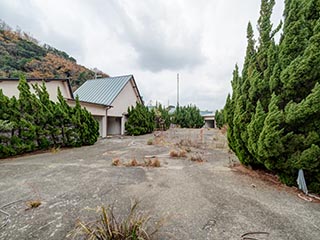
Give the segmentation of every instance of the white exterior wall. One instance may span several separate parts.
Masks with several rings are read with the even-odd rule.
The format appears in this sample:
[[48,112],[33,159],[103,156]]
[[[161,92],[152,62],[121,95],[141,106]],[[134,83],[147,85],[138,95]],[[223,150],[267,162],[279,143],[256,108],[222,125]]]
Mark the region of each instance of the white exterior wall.
[[[64,98],[72,98],[71,94],[69,91],[68,85],[66,81],[62,81],[55,80],[51,81],[45,82],[46,87],[52,101],[56,102],[58,99],[57,100],[58,91],[58,87],[60,87],[61,92]],[[19,97],[19,93],[18,86],[19,81],[15,81],[9,80],[7,81],[3,80],[5,81],[0,81],[0,87],[5,95],[9,97],[10,97],[14,96],[18,98]],[[42,81],[40,80],[35,80],[31,81],[28,81],[28,82],[30,86],[30,90],[33,94],[35,92],[31,84],[35,84],[42,85]]]
[[[127,114],[128,107],[135,106],[137,101],[141,103],[137,90],[133,88],[133,83],[131,79],[125,86],[120,93],[112,103],[112,108],[108,110],[108,117],[121,117],[120,130],[120,134],[123,135],[125,134],[125,123],[127,119],[125,115],[126,114]],[[111,129],[110,134],[112,134],[112,132],[118,132],[118,123],[113,126],[109,126],[108,128],[110,131]],[[109,130],[108,133],[109,135]]]
[[136,92],[134,89],[131,81],[128,81],[128,82],[125,86],[120,93],[112,103],[111,105],[114,107],[109,110],[108,111],[108,116],[114,116],[121,117],[124,115],[122,114],[127,114],[127,110],[129,106],[135,106],[137,101],[141,102],[140,101],[136,94]]

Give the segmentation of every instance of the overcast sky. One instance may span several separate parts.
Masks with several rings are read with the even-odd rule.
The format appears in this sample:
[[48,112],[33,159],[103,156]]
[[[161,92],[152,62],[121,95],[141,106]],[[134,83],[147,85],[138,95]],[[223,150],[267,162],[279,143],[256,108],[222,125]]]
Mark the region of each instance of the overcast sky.
[[[40,41],[66,52],[77,59],[78,63],[89,68],[96,67],[112,76],[133,74],[146,103],[158,101],[164,104],[176,104],[176,74],[180,73],[180,105],[195,104],[203,110],[215,110],[223,107],[227,95],[231,90],[230,82],[235,63],[242,65],[246,47],[246,27],[249,20],[255,28],[259,14],[260,0],[254,0],[148,0],[19,0],[0,0],[0,18],[14,28],[18,26],[24,31],[29,33]],[[274,10],[273,20],[276,25],[281,18],[283,7],[283,1],[278,0]]]

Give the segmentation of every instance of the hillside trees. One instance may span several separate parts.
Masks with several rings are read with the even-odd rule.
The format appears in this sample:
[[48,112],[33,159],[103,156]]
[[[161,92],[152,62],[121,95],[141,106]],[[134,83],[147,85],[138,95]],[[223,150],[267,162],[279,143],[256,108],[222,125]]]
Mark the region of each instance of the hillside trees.
[[59,90],[59,102],[55,103],[49,99],[49,95],[44,84],[32,86],[35,90],[35,94],[31,93],[30,87],[25,78],[21,78],[18,85],[19,93],[19,98],[8,98],[0,90],[0,158],[6,157],[42,149],[47,149],[51,147],[68,146],[75,146],[90,145],[95,143],[99,135],[98,124],[86,109],[81,108],[78,100],[76,100],[76,107],[73,108],[67,105]]
[[[75,59],[64,52],[45,44],[41,46],[36,39],[32,38],[29,34],[23,33],[20,30],[14,31],[4,22],[0,20],[0,77],[13,78],[17,78],[22,74],[26,75],[29,78],[70,78],[71,85],[75,89],[81,85],[86,80],[95,78],[95,72],[84,67],[78,64]],[[100,71],[99,74],[102,77],[108,77],[108,75]]]
[[258,22],[258,30],[259,34],[257,44],[254,38],[250,22],[247,28],[247,49],[243,68],[240,75],[237,65],[233,74],[232,87],[233,93],[227,97],[224,113],[225,120],[228,124],[228,139],[230,148],[234,151],[243,164],[265,168],[279,175],[281,180],[290,185],[294,184],[298,169],[304,169],[308,186],[312,191],[320,192],[320,162],[319,158],[320,130],[320,89],[319,85],[320,79],[320,2],[316,0],[285,0],[284,19],[282,31],[279,44],[274,39],[275,34],[279,31],[281,24],[273,29],[270,19],[275,0],[261,0],[260,16]]

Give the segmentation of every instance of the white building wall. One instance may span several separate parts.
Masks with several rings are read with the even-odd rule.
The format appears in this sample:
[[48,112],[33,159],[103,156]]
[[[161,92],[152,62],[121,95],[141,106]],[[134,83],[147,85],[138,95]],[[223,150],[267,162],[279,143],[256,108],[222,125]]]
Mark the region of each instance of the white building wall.
[[[57,100],[58,91],[58,87],[59,87],[64,98],[72,98],[71,94],[69,91],[68,85],[66,81],[62,81],[55,80],[51,81],[45,82],[45,84],[51,100],[56,102],[58,99]],[[19,81],[15,81],[9,80],[8,81],[4,80],[0,82],[0,87],[5,95],[9,97],[10,97],[14,96],[18,98],[19,94],[18,85]],[[42,85],[42,81],[40,80],[34,80],[28,82],[30,86],[30,90],[33,94],[35,92],[31,84],[35,84]]]
[[136,92],[134,89],[131,81],[129,81],[120,93],[112,103],[113,109],[112,107],[109,111],[108,109],[108,116],[114,116],[121,117],[124,115],[122,114],[127,114],[127,110],[129,106],[135,106],[137,101],[140,101],[138,97],[137,96]]

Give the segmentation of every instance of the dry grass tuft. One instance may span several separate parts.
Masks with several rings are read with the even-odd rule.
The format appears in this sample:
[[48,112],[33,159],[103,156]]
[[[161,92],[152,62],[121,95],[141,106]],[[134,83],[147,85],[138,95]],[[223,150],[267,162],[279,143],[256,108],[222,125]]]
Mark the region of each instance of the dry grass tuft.
[[41,205],[41,201],[39,200],[30,200],[32,201],[28,201],[26,204],[28,208],[25,210],[33,209],[39,207]]
[[134,158],[135,159],[131,159],[129,162],[129,163],[126,164],[127,167],[131,166],[134,167],[139,166],[139,165],[138,161]]
[[161,165],[161,164],[158,158],[156,158],[152,159],[153,160],[149,159],[145,160],[144,166],[145,165],[147,167],[160,167]]
[[53,153],[57,153],[60,152],[60,146],[56,147],[51,148],[51,150],[49,150]]
[[147,145],[153,145],[153,139],[151,137],[149,140],[148,138]]
[[146,167],[160,167],[161,165],[161,164],[158,158],[155,157],[151,159],[150,158],[146,159],[142,163],[136,160],[135,158],[130,160],[131,161],[122,164],[119,158],[114,159],[112,163],[113,166],[123,166],[121,165],[128,167],[139,167],[137,166]]
[[169,153],[170,157],[173,158],[183,158],[187,157],[187,151],[185,150],[175,151],[177,150],[171,150]]
[[196,140],[192,141],[191,139],[181,139],[179,143],[176,144],[180,147],[189,147],[200,148],[201,144],[197,141]]
[[202,154],[198,153],[193,154],[190,158],[190,160],[196,162],[201,163],[206,161],[204,160]]
[[174,157],[179,157],[179,152],[175,150],[171,150],[169,154],[171,156],[169,157],[176,158]]
[[129,212],[127,216],[123,218],[116,217],[114,212],[114,208],[113,206],[105,208],[106,207],[101,207],[100,211],[100,215],[96,221],[85,223],[79,220],[74,230],[68,234],[68,238],[69,237],[84,239],[93,240],[97,239],[102,240],[123,240],[127,239],[138,240],[151,240],[163,225],[163,221],[158,221],[160,222],[151,227],[150,225],[151,216],[141,211],[138,211],[137,209],[139,202],[135,200],[131,205]]
[[184,157],[182,158],[187,157],[187,153],[186,150],[180,150],[179,155],[179,157]]
[[121,161],[120,158],[114,158],[112,161],[112,166],[120,166],[121,165]]

